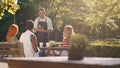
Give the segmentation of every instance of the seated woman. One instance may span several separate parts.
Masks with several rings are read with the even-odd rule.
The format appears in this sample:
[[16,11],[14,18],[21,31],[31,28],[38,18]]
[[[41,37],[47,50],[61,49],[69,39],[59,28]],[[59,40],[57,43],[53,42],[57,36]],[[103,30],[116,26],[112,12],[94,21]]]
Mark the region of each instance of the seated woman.
[[27,20],[26,24],[25,28],[26,26],[26,31],[23,33],[22,34],[20,38],[20,42],[24,43],[23,44],[23,46],[25,57],[38,57],[38,53],[37,42],[36,36],[34,34],[32,30],[33,30],[33,21],[31,20]]
[[[64,27],[63,34],[62,47],[66,48],[67,46],[68,48],[69,44],[70,35],[74,34],[74,31],[72,26],[71,25],[67,25]],[[68,56],[68,51],[67,50],[57,51],[56,49],[56,53],[61,53],[61,56]]]
[[[71,35],[75,34],[74,33],[73,27],[71,25],[67,25],[64,27],[63,34],[62,47],[68,47],[69,45],[70,34]],[[63,50],[61,54],[61,56],[68,56],[68,51],[67,50]]]
[[74,33],[73,27],[70,25],[66,25],[64,28],[63,35],[62,46],[64,47],[68,47],[69,43],[70,35],[73,35]]
[[17,43],[18,41],[18,40],[16,36],[18,33],[18,26],[15,24],[11,24],[9,27],[7,34],[6,39],[8,43]]
[[[7,43],[12,43],[13,44],[18,43],[18,40],[16,36],[18,33],[18,26],[15,24],[11,24],[8,29],[7,35],[6,38]],[[14,48],[5,48],[8,50],[12,50]],[[8,56],[13,56],[11,55],[5,55]]]

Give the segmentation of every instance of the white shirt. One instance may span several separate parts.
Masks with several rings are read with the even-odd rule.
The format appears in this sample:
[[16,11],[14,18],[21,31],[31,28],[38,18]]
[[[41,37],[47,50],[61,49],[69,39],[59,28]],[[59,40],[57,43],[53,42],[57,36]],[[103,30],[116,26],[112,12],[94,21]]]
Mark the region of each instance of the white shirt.
[[47,22],[47,26],[48,30],[53,30],[52,21],[49,17],[45,16],[44,18],[37,17],[34,22],[34,28],[37,28],[38,22],[39,21]]
[[35,34],[28,30],[23,33],[22,34],[20,37],[20,42],[24,43],[23,44],[23,46],[25,57],[38,57],[38,56],[37,52],[36,54],[32,46],[31,38],[32,37],[30,36]]

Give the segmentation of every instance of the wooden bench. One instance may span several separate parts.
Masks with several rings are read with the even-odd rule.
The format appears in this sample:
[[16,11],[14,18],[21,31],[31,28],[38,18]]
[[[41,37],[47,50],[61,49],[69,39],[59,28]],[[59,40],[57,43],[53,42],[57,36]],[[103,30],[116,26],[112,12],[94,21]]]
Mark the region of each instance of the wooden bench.
[[22,43],[19,42],[15,44],[5,43],[0,43],[0,56],[3,57],[8,57],[9,55],[13,57],[24,57],[24,55]]

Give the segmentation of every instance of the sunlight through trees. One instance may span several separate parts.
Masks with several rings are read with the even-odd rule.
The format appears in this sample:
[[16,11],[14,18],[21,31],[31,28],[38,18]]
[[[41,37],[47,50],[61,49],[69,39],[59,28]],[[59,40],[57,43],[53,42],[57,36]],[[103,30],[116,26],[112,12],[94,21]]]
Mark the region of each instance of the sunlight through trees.
[[12,14],[16,14],[15,13],[19,8],[19,6],[17,4],[17,0],[0,0],[0,19],[2,19],[2,15],[3,16],[5,11],[7,11]]

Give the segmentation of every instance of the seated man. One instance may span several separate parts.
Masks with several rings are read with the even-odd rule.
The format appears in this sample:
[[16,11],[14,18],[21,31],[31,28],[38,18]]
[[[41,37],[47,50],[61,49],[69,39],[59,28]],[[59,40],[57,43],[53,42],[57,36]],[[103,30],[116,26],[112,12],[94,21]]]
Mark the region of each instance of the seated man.
[[25,57],[38,57],[38,53],[37,42],[36,36],[34,34],[32,30],[33,30],[33,21],[32,20],[28,20],[26,23],[26,31],[23,33],[22,34],[20,38],[20,42],[24,43],[23,44],[23,46]]

